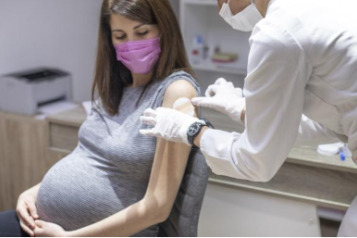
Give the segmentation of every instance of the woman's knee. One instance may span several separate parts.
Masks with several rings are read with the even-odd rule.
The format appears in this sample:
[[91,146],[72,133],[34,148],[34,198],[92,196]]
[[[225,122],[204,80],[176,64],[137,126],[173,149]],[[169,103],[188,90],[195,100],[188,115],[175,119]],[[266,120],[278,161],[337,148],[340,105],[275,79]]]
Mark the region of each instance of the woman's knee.
[[7,210],[9,211],[0,212],[0,222],[1,220],[0,226],[4,224],[8,221],[13,221],[15,218],[17,221],[17,215],[15,210]]
[[10,210],[8,211],[0,212],[0,237],[9,237],[20,236],[24,236],[24,232],[22,231],[20,227],[18,218],[15,210]]

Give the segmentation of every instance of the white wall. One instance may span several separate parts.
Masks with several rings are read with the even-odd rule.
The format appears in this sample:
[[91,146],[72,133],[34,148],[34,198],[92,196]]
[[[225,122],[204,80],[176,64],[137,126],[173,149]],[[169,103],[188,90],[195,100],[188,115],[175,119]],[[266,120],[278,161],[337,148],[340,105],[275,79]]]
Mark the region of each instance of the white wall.
[[99,13],[102,0],[0,0],[0,75],[7,73],[39,66],[46,66],[57,67],[69,71],[73,76],[73,93],[75,102],[90,99],[91,84],[93,79],[95,60]]
[[180,14],[179,13],[180,9],[179,5],[180,7],[180,0],[169,0],[175,12],[178,19],[178,21],[180,21],[179,16]]
[[[90,99],[92,81],[94,73],[99,15],[102,0],[0,0],[0,75],[34,67],[44,66],[57,67],[70,72],[73,77],[73,89],[74,101],[78,102]],[[178,0],[170,0],[178,11]]]

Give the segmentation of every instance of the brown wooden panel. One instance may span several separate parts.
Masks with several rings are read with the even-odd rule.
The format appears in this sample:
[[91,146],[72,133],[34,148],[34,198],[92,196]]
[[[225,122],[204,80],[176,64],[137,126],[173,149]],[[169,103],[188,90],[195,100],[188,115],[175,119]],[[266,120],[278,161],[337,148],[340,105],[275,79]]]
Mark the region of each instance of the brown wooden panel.
[[18,196],[24,191],[40,182],[48,168],[46,166],[48,142],[48,126],[46,121],[38,121],[33,118],[20,116],[16,117],[12,115],[7,117],[5,113],[1,123],[4,137],[3,145],[4,149],[4,156],[2,159],[0,168],[1,180],[1,197],[0,201],[2,205],[2,210],[15,208]]
[[5,168],[6,164],[5,163],[5,141],[4,120],[4,116],[0,111],[0,164],[1,162],[0,169],[0,211],[1,211],[5,210],[3,194],[5,193],[6,188],[4,182],[6,179],[7,174],[4,168]]
[[65,111],[55,115],[49,116],[45,119],[48,121],[55,124],[71,126],[76,127],[80,127],[85,120],[86,120],[87,116],[85,109],[81,106],[78,106],[78,107],[71,110]]
[[4,158],[5,154],[5,150],[4,146],[5,142],[4,127],[4,117],[2,113],[0,111],[0,160],[1,162]]
[[77,146],[78,142],[78,133],[79,129],[78,127],[62,125],[53,123],[50,123],[50,147],[54,149],[70,152],[71,151]]
[[214,175],[211,176],[211,180],[214,182],[226,184],[233,186],[241,187],[245,189],[254,190],[267,193],[270,193],[291,198],[325,206],[330,207],[346,209],[357,195],[357,174],[353,173],[349,173],[341,171],[307,166],[289,163],[285,163],[274,178],[269,183],[259,183],[240,180]]
[[48,152],[48,165],[49,169],[51,167],[60,160],[67,156],[69,153],[69,152],[57,150],[55,149],[50,149]]

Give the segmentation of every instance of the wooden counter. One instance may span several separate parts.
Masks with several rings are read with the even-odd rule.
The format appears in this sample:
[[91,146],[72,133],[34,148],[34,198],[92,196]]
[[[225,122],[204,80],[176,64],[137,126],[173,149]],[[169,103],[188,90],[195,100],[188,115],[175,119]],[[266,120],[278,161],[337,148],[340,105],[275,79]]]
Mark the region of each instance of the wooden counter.
[[51,164],[47,159],[48,137],[48,131],[47,122],[43,120],[37,120],[35,116],[31,116],[19,115],[0,111],[0,211],[12,209],[15,209],[18,197],[23,192],[41,181]]
[[[315,204],[321,206],[340,209],[347,209],[354,198],[357,194],[357,167],[350,158],[344,162],[340,161],[339,156],[327,156],[321,155],[316,152],[316,148],[304,147],[292,149],[287,160],[274,178],[269,183],[257,183],[234,179],[222,176],[212,175],[210,178],[210,183],[218,184],[256,192],[263,193],[286,198]],[[86,116],[84,109],[80,107],[54,116],[48,117],[50,138],[49,144],[55,161],[69,153],[77,146],[78,138],[78,131]],[[217,128],[228,130],[232,129],[231,124],[227,123],[226,119],[209,118]]]

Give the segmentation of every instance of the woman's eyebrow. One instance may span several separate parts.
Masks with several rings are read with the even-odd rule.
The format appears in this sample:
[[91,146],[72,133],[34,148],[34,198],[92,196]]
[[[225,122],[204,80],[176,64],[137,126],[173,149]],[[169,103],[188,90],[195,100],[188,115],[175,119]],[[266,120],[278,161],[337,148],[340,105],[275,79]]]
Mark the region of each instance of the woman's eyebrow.
[[136,26],[133,28],[134,30],[144,25],[146,25],[146,23],[142,23],[144,24],[139,24],[141,25]]
[[[138,25],[132,28],[134,29],[134,30],[141,27],[141,26],[146,25],[148,24],[144,23],[139,25]],[[125,32],[123,30],[119,29],[113,29],[112,32]]]

